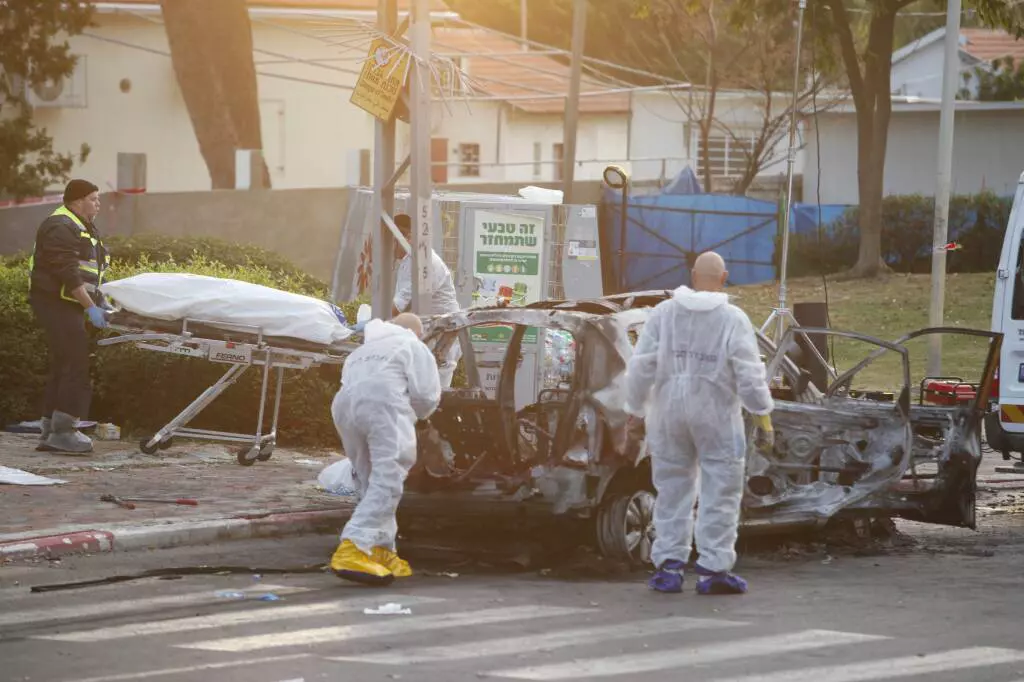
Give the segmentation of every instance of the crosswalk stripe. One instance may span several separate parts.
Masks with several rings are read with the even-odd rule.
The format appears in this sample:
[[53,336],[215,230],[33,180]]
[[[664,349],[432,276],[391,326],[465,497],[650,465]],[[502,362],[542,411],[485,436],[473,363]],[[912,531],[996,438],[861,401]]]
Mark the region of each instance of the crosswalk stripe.
[[346,641],[363,638],[399,635],[414,632],[454,627],[482,625],[539,618],[581,614],[596,611],[592,609],[544,606],[519,606],[407,618],[391,617],[396,620],[376,622],[365,622],[353,625],[324,627],[260,635],[221,639],[197,643],[175,645],[180,648],[214,651],[241,652],[282,647]]
[[421,605],[445,601],[441,598],[392,595],[368,598],[357,598],[288,606],[265,605],[258,608],[225,612],[214,614],[116,626],[32,637],[36,639],[70,642],[97,642],[130,637],[166,634],[290,619],[320,614],[334,614],[351,613],[392,601],[401,602],[403,606]]
[[918,656],[908,656],[867,662],[789,670],[724,679],[716,679],[712,682],[818,682],[822,680],[829,682],[866,682],[983,667],[1012,663],[1024,660],[1024,652],[1006,649],[978,647]]
[[327,660],[390,665],[398,665],[467,659],[550,650],[584,644],[600,643],[695,630],[708,630],[749,625],[743,622],[682,617],[671,617],[662,619],[629,622],[606,626],[572,629],[525,636],[500,638],[476,641],[461,641],[456,645],[412,648],[360,655],[344,656],[329,656]]
[[[67,682],[127,682],[131,680],[136,680],[177,675],[255,665],[270,664],[309,658],[310,654],[302,653],[270,657],[202,664],[187,667],[169,668],[138,672],[108,675],[98,677],[82,678]],[[210,679],[205,677],[201,679]]]
[[[42,606],[35,609],[0,614],[0,627],[12,625],[21,625],[90,617],[98,617],[131,613],[165,607],[186,606],[209,603],[214,599],[210,591],[198,592],[122,601],[114,600],[67,607],[58,607]],[[289,587],[262,584],[237,590],[248,594],[272,592],[280,595],[307,592],[311,588]]]
[[730,641],[703,646],[689,646],[673,650],[597,658],[490,672],[487,676],[529,680],[560,680],[577,678],[635,674],[691,665],[711,663],[842,645],[890,639],[882,636],[821,630],[807,630],[788,634]]

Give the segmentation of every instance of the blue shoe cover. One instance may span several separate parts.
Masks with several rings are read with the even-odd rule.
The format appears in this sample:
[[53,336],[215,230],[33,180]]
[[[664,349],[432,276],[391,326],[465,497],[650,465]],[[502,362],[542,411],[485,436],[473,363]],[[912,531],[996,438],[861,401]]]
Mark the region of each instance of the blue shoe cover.
[[698,564],[695,570],[699,577],[696,586],[697,593],[701,595],[720,595],[743,594],[748,591],[748,583],[742,578],[729,572],[713,572],[703,568]]
[[685,566],[684,562],[676,560],[667,560],[662,565],[651,578],[648,583],[649,588],[656,591],[666,593],[682,593],[684,576],[683,570]]

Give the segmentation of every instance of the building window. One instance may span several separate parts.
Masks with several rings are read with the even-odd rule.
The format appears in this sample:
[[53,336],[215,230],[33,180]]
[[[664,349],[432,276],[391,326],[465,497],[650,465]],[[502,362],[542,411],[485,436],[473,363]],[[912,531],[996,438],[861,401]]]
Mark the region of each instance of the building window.
[[477,143],[461,143],[459,147],[460,169],[459,174],[463,177],[480,177],[480,145]]
[[555,143],[553,146],[554,170],[553,177],[554,181],[563,181],[563,175],[564,147],[563,143]]
[[536,179],[542,176],[542,144],[539,142],[535,142],[533,146],[533,174]]
[[[743,174],[748,164],[748,156],[752,153],[755,135],[753,131],[730,131],[712,130],[707,141],[708,163],[713,176],[726,178],[737,177]],[[694,129],[696,143],[692,146],[699,151],[696,160],[699,174],[704,175],[705,159],[705,146],[698,129]]]

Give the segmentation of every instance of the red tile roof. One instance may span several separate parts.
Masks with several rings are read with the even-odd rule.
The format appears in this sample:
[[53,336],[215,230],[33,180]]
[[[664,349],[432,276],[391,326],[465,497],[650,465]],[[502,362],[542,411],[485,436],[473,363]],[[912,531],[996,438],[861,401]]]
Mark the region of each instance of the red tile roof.
[[[570,70],[566,63],[543,54],[537,55],[522,51],[519,42],[493,32],[475,29],[440,28],[433,32],[432,52],[451,58],[464,56],[464,68],[478,93],[506,99],[513,106],[530,113],[564,113],[565,99],[569,92]],[[581,113],[620,113],[629,111],[629,93],[608,93],[580,97],[580,109]],[[614,86],[583,76],[581,93],[611,90]],[[530,95],[539,97],[531,100]]]
[[967,42],[961,48],[966,52],[977,59],[987,62],[1004,57],[1012,57],[1015,62],[1020,62],[1024,57],[1024,42],[1003,31],[998,30],[971,28],[961,29],[961,35]]
[[[378,5],[377,0],[248,0],[248,4],[253,7],[262,7],[286,9],[316,9],[339,10],[376,10]],[[447,12],[451,11],[443,0],[431,0],[431,11],[438,12]],[[121,4],[131,4],[146,5],[159,4],[159,0],[109,0]],[[410,10],[411,0],[398,0],[399,10]],[[103,4],[102,0],[98,0],[97,4]]]

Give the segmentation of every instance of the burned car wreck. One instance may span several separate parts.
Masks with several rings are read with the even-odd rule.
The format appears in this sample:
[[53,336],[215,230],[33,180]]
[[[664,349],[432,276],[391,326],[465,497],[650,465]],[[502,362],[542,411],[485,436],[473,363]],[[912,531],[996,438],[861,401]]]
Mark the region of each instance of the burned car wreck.
[[[603,556],[647,564],[653,535],[654,492],[642,427],[629,427],[624,408],[624,374],[633,345],[652,307],[672,294],[664,290],[581,301],[545,301],[522,307],[477,308],[429,319],[425,342],[441,358],[454,342],[461,344],[466,387],[446,389],[436,413],[418,427],[418,461],[408,478],[399,515],[408,518],[439,517],[503,518],[518,524],[565,522],[586,525]],[[742,522],[743,530],[818,526],[843,516],[892,517],[974,528],[975,474],[981,457],[980,426],[1002,338],[989,332],[947,328],[922,330],[894,342],[837,330],[790,328],[778,346],[759,332],[758,341],[772,381],[776,442],[772,453],[749,449]],[[979,380],[966,391],[960,386],[947,397],[942,380],[929,380],[912,390],[908,341],[932,334],[964,334],[985,338],[989,349]],[[873,347],[863,360],[840,375],[829,368],[827,387],[813,385],[807,364],[824,359],[808,350],[815,336],[851,338]],[[867,393],[851,389],[853,378],[884,354],[896,354],[902,367],[901,390],[891,393]]]

